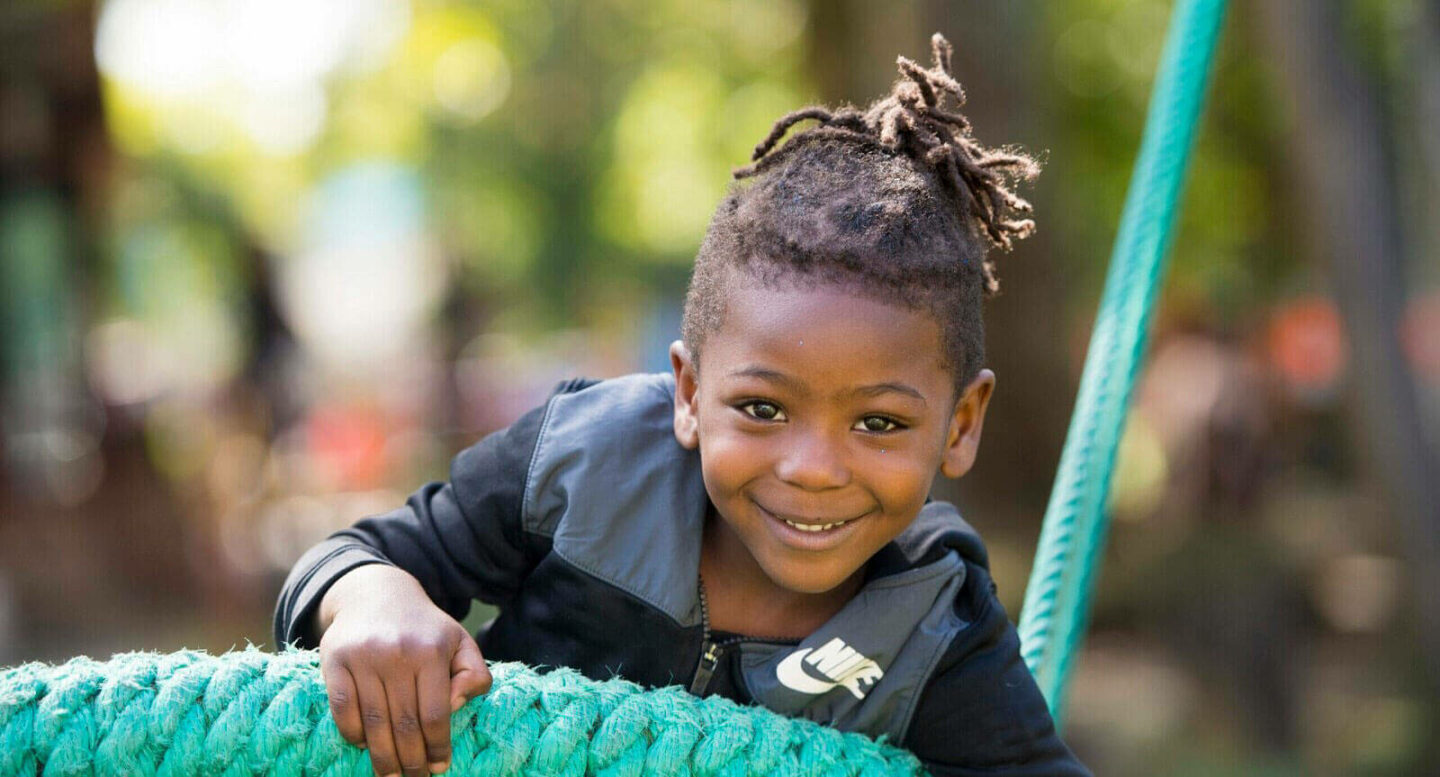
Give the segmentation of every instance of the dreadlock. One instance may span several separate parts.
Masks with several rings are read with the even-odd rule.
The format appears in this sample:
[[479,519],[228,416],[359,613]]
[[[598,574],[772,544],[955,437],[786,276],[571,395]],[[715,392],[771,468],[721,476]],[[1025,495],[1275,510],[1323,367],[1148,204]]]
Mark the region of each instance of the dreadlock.
[[[717,209],[697,257],[683,320],[684,340],[697,360],[705,335],[723,320],[725,295],[737,271],[768,284],[805,279],[841,284],[900,304],[927,308],[941,326],[946,358],[960,386],[972,379],[983,362],[982,299],[999,290],[994,265],[985,255],[992,246],[1006,250],[1034,230],[1030,204],[1010,191],[1009,180],[1031,180],[1040,169],[1034,160],[1014,148],[988,149],[972,138],[969,119],[944,105],[948,95],[958,107],[966,101],[963,89],[950,73],[952,47],[938,32],[931,38],[933,66],[925,69],[902,55],[897,62],[901,76],[887,96],[864,109],[810,106],[781,117],[755,149],[750,164],[733,171],[736,182]],[[779,143],[794,126],[811,119],[819,123]]]

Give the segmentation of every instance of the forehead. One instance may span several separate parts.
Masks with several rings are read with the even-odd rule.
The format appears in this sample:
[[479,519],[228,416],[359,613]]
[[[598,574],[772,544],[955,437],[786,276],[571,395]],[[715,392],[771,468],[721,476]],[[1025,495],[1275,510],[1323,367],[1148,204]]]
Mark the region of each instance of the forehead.
[[819,389],[839,390],[849,386],[901,380],[927,392],[950,388],[951,376],[945,365],[940,326],[923,307],[909,308],[831,283],[762,285],[752,282],[735,284],[728,291],[724,315],[719,327],[708,336],[701,357],[701,374],[724,374],[757,367],[782,373]]

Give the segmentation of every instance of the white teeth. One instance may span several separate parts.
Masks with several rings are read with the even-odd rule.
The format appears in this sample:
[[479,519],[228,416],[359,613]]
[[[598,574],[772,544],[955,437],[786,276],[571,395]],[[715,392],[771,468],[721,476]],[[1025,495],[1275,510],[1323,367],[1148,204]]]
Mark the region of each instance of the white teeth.
[[789,520],[783,521],[793,527],[802,531],[811,532],[818,532],[828,530],[832,528],[844,525],[849,520],[819,525],[813,525],[799,524]]

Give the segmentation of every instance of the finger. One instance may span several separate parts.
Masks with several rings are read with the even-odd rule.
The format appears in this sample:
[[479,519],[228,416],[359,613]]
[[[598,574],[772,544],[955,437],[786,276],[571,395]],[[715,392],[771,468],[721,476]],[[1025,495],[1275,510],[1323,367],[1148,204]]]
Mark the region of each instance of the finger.
[[401,771],[407,777],[428,777],[426,751],[418,714],[415,673],[413,669],[403,668],[386,678],[385,687],[390,714],[390,722]]
[[472,698],[490,690],[493,680],[490,672],[473,637],[467,634],[462,640],[460,645],[452,659],[450,669],[451,679],[451,700],[452,710],[457,710]]
[[356,699],[356,686],[353,678],[348,669],[342,665],[330,653],[322,656],[321,667],[331,711],[337,727],[343,738],[358,747],[364,747],[366,741],[359,708]]
[[378,776],[385,777],[398,774],[400,767],[391,730],[389,707],[385,689],[378,675],[371,672],[353,673],[357,689],[357,700],[373,769]]
[[418,705],[428,767],[431,774],[448,770],[451,754],[450,688],[448,668],[443,661],[431,661],[423,665],[417,677]]

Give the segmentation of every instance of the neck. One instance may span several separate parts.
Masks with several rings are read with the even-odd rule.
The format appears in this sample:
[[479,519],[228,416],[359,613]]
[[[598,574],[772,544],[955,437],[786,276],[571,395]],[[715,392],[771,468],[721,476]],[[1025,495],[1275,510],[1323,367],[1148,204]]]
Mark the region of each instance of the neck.
[[864,566],[839,586],[821,593],[801,593],[781,587],[768,576],[734,532],[714,511],[713,506],[706,518],[701,552],[700,573],[704,580],[711,628],[754,636],[805,638],[837,613],[863,585]]

